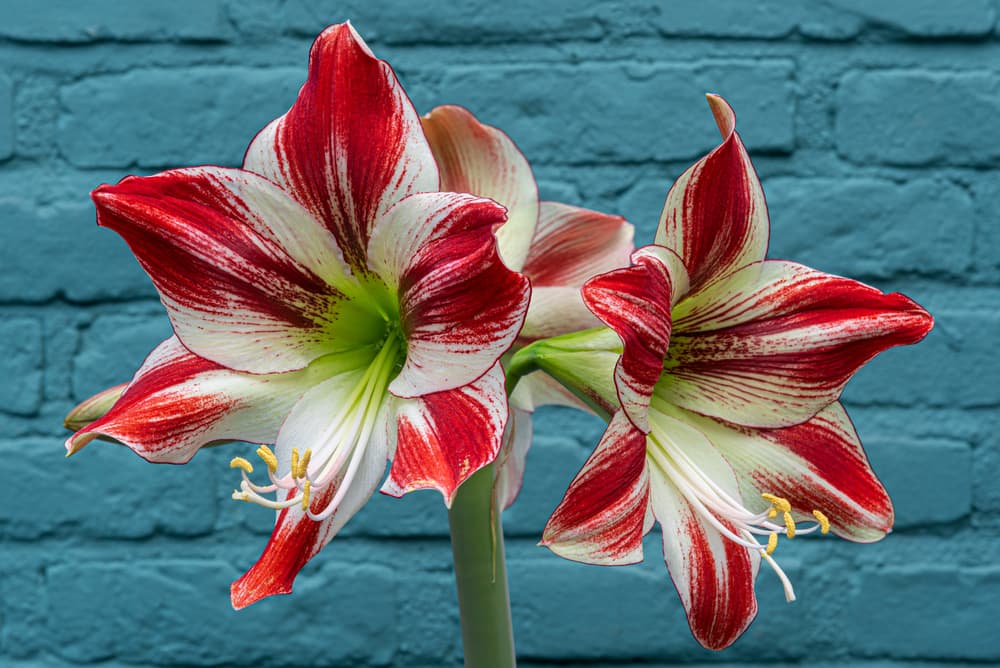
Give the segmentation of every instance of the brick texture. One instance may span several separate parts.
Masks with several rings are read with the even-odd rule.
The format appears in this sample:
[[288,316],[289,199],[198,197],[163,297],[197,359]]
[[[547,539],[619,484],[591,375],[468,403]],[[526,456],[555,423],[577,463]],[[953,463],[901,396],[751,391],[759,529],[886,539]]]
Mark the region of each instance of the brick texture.
[[457,667],[462,664],[446,510],[434,491],[398,499],[377,495],[297,580],[295,593],[235,613],[229,606],[228,585],[259,556],[273,525],[273,512],[228,500],[237,475],[227,465],[236,447],[205,450],[184,467],[153,467],[115,443],[97,442],[65,461],[61,418],[75,402],[128,378],[171,329],[149,281],[118,236],[96,226],[89,191],[128,175],[198,164],[238,165],[255,131],[288,108],[302,83],[310,40],[328,24],[348,19],[395,68],[420,112],[445,103],[462,104],[511,135],[533,164],[543,196],[627,216],[636,226],[638,243],[650,242],[668,187],[718,136],[702,94],[716,91],[729,99],[764,186],[772,217],[770,254],[909,294],[935,314],[937,327],[920,347],[888,351],[859,373],[843,394],[874,467],[895,500],[894,533],[874,547],[814,536],[782,542],[778,556],[796,587],[798,602],[785,604],[777,578],[764,567],[759,578],[760,616],[745,637],[721,656],[702,650],[691,637],[663,561],[658,529],[646,538],[644,564],[612,569],[568,563],[536,545],[543,525],[602,432],[601,420],[566,409],[540,410],[521,499],[505,516],[512,604],[521,666],[665,666],[920,668],[1000,664],[1000,482],[1000,315],[1000,98],[998,0],[758,0],[607,0],[412,2],[408,0],[182,0],[147,3],[0,0],[0,378],[0,456],[7,472],[0,494],[0,666],[15,668],[255,666],[261,668]]

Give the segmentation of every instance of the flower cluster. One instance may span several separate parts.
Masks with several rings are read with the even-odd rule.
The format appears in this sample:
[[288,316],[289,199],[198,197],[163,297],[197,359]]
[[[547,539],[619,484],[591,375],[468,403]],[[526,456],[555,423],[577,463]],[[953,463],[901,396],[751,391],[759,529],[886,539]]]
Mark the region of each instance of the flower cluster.
[[626,564],[642,559],[642,537],[658,522],[662,528],[664,556],[696,637],[705,647],[724,648],[744,631],[757,610],[752,586],[762,559],[775,569],[792,599],[792,587],[772,557],[777,541],[817,530],[864,542],[880,539],[892,526],[892,503],[872,472],[838,397],[849,377],[880,350],[920,340],[932,326],[929,315],[909,299],[786,261],[765,260],[769,229],[763,191],[735,127],[735,114],[721,98],[708,96],[724,141],[670,188],[654,244],[634,251],[632,226],[621,218],[554,202],[540,202],[530,166],[508,136],[458,107],[445,105],[419,117],[388,64],[376,58],[349,23],[324,30],[311,49],[307,79],[293,107],[252,139],[241,168],[194,167],[103,185],[93,192],[99,223],[122,235],[155,285],[175,331],[145,361],[130,382],[96,395],[68,415],[70,455],[99,437],[118,441],[152,463],[184,463],[205,446],[231,441],[256,444],[230,462],[239,483],[232,497],[277,511],[273,534],[258,561],[231,588],[235,608],[290,590],[297,572],[327,544],[377,489],[396,497],[423,487],[439,490],[449,506],[462,482],[496,460],[497,503],[507,507],[518,494],[531,438],[530,415],[539,405],[559,403],[591,410],[608,418],[607,432],[549,520],[541,542],[563,557],[598,564]]

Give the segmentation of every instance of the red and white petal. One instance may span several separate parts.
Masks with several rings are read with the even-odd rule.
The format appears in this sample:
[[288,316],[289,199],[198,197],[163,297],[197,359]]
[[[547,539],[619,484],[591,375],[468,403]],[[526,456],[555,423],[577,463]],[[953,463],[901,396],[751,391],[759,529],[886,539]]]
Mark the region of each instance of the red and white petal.
[[471,112],[459,106],[445,105],[436,108],[420,119],[440,171],[442,191],[467,193],[494,200],[508,209],[507,221],[497,232],[497,241],[501,255],[508,266],[519,271],[527,258],[539,213],[538,190],[530,165],[511,139],[499,129],[479,122]]
[[364,267],[365,251],[373,224],[395,203],[410,193],[439,190],[439,173],[418,116],[388,63],[377,59],[351,25],[347,23],[328,27],[314,42],[310,54],[308,77],[290,111],[263,129],[250,144],[244,159],[244,168],[267,177],[287,190],[333,233],[349,264],[356,268]]
[[498,254],[493,229],[504,220],[504,209],[490,200],[456,193],[424,193],[405,198],[377,222],[368,247],[370,268],[398,293],[400,313],[408,348],[405,365],[389,388],[396,396],[411,397],[463,387],[477,379],[490,369],[515,340],[528,306],[530,289],[527,278],[507,268]]
[[757,614],[757,605],[753,586],[759,567],[760,555],[727,538],[703,518],[669,481],[658,475],[650,475],[650,501],[655,517],[661,523],[664,557],[666,565],[686,612],[690,628],[696,640],[706,648],[718,650],[729,646],[746,630]]
[[623,351],[615,369],[615,381],[620,402],[626,413],[636,426],[644,432],[649,432],[647,412],[653,389],[663,371],[663,361],[670,343],[672,294],[674,290],[671,269],[681,266],[677,261],[672,268],[663,259],[674,255],[665,249],[659,249],[659,254],[649,246],[633,254],[633,266],[604,274],[588,281],[582,288],[584,301],[593,313],[618,334],[623,343]]
[[706,283],[743,266],[764,259],[769,237],[768,213],[762,188],[743,143],[735,130],[735,113],[720,96],[708,95],[708,100],[724,141],[714,150],[682,174],[668,192],[654,243],[671,249],[681,257],[690,275],[692,292]]
[[522,272],[531,279],[533,287],[548,286],[581,286],[590,278],[628,265],[633,249],[634,227],[623,218],[560,203],[547,201],[541,203],[538,224],[527,261]]
[[522,487],[527,455],[532,441],[533,431],[532,416],[531,412],[514,408],[512,399],[512,406],[503,439],[503,445],[497,459],[497,472],[494,486],[496,498],[500,508],[505,510],[514,503]]
[[541,543],[562,557],[576,561],[601,565],[622,565],[642,561],[642,539],[649,498],[649,474],[646,462],[646,435],[634,426],[624,413],[619,411],[612,418],[598,446],[575,478],[545,527]]
[[678,305],[674,311],[674,327],[663,380],[655,389],[658,397],[684,408],[749,427],[781,427],[801,423],[838,398],[845,384],[862,365],[887,348],[919,342],[932,328],[932,318],[921,307],[900,293],[887,294],[857,281],[825,274],[791,262],[768,261],[739,270]]
[[488,373],[469,385],[456,389],[428,394],[412,399],[398,399],[394,402],[397,425],[397,437],[395,454],[389,476],[382,488],[382,492],[397,497],[418,489],[438,489],[449,508],[459,486],[474,473],[495,460],[500,450],[508,412],[508,404],[504,384],[504,371],[498,362]]
[[894,515],[891,499],[872,470],[856,432],[844,408],[838,403],[832,403],[807,422],[786,428],[761,430],[735,426],[685,411],[683,419],[699,428],[723,454],[738,476],[744,501],[750,510],[763,511],[769,504],[761,498],[760,493],[771,493],[789,500],[798,520],[813,521],[812,510],[820,510],[829,520],[833,534],[858,542],[871,542],[881,539],[892,527]]
[[284,419],[300,395],[307,390],[313,376],[307,371],[276,375],[256,375],[234,372],[191,353],[173,336],[161,344],[151,353],[119,399],[107,414],[74,434],[65,444],[69,454],[75,453],[97,437],[104,436],[123,443],[148,461],[159,463],[185,463],[202,447],[212,442],[229,440],[257,442],[273,442]]
[[195,354],[233,369],[258,373],[269,373],[299,369],[342,344],[329,334],[337,323],[337,311],[346,298],[337,288],[349,271],[330,235],[298,204],[282,190],[258,175],[235,169],[202,167],[170,171],[149,177],[128,177],[116,185],[102,185],[92,195],[97,207],[98,223],[116,231],[124,238],[157,287],[178,336]]
[[539,407],[549,405],[576,408],[589,412],[593,412],[584,402],[559,382],[543,371],[535,371],[521,377],[510,396],[510,404],[517,409],[531,413]]
[[[310,518],[298,504],[278,512],[276,523],[269,541],[256,563],[231,586],[231,599],[234,609],[241,609],[269,596],[291,593],[295,577],[308,561],[316,555],[364,505],[378,487],[384,473],[389,446],[385,439],[386,430],[380,427],[385,423],[384,412],[376,421],[377,427],[362,454],[354,477],[347,483],[342,471],[334,483],[322,488],[311,497],[309,508],[314,514],[320,513],[332,503],[343,485],[348,485],[334,512],[324,519],[317,521]],[[285,494],[295,494],[297,490],[291,490]]]

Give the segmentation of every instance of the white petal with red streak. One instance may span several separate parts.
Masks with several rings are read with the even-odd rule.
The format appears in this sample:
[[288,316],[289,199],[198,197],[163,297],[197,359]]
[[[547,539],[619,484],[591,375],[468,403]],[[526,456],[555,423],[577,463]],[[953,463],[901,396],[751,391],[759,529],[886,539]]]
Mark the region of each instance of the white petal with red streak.
[[[685,608],[692,633],[698,642],[711,649],[721,649],[731,644],[744,632],[756,615],[757,605],[753,587],[760,563],[760,554],[729,539],[706,519],[671,479],[681,475],[672,460],[651,453],[649,459],[650,503],[657,521],[661,524],[664,555],[668,570]],[[695,428],[654,409],[652,415],[655,438],[671,442],[671,446],[684,453],[702,473],[732,497],[739,499],[739,486],[733,470],[704,434]],[[736,529],[723,520],[719,520],[732,531]]]
[[273,442],[284,419],[295,402],[317,380],[318,368],[276,375],[254,375],[235,372],[193,355],[175,338],[170,338],[158,346],[146,360],[113,408],[104,416],[73,435],[65,444],[69,453],[76,452],[97,437],[104,436],[121,442],[148,461],[162,463],[182,463],[188,461],[200,448],[214,441],[227,440],[259,442]]
[[[384,410],[376,420],[376,428],[362,455],[355,475],[334,512],[323,520],[316,521],[308,517],[299,504],[278,512],[276,523],[269,541],[256,563],[230,587],[233,608],[240,609],[268,596],[291,593],[294,579],[303,566],[324,547],[368,500],[377,488],[384,473],[389,447],[385,437],[388,432],[384,427],[389,413]],[[339,481],[320,490],[311,497],[310,510],[314,513],[321,513],[334,498],[340,485]],[[295,494],[296,490],[292,490],[287,494]],[[344,480],[342,474],[337,481]]]
[[513,399],[512,406],[504,434],[503,445],[497,459],[497,472],[494,486],[497,502],[500,508],[505,510],[513,504],[519,494],[522,487],[527,455],[532,441],[533,431],[532,415],[529,411],[513,408]]
[[497,241],[501,255],[508,266],[519,271],[527,258],[539,213],[538,191],[530,165],[511,139],[497,128],[480,123],[471,112],[461,107],[448,105],[438,107],[420,119],[440,171],[442,191],[467,193],[495,200],[508,210],[507,222],[497,231]]
[[474,473],[495,460],[500,450],[508,412],[508,404],[504,384],[504,371],[497,363],[489,372],[473,383],[463,387],[409,399],[395,399],[394,406],[397,424],[397,437],[395,453],[389,476],[382,488],[383,493],[398,497],[416,489],[438,489],[449,507],[459,486]]
[[270,179],[290,192],[332,232],[352,267],[364,267],[364,254],[373,224],[393,205],[407,194],[439,190],[439,173],[418,116],[388,63],[377,59],[351,25],[347,23],[328,27],[315,41],[310,52],[308,77],[290,111],[263,129],[248,147],[243,167]]
[[889,347],[917,342],[929,331],[933,320],[921,307],[899,293],[886,294],[853,280],[825,274],[791,262],[767,261],[738,270],[679,304],[674,311],[674,325],[664,378],[654,391],[664,400],[694,411],[746,426],[779,427],[801,423],[838,398],[846,382],[865,363]]
[[853,425],[841,405],[835,402],[806,422],[792,427],[759,430],[732,425],[680,409],[674,409],[677,415],[702,431],[720,451],[736,472],[746,507],[755,512],[766,510],[769,503],[761,498],[761,493],[770,493],[790,500],[797,521],[814,521],[811,510],[820,510],[829,519],[832,532],[844,538],[859,542],[871,542],[883,538],[893,525],[893,507],[888,494],[872,470]]
[[708,99],[724,141],[714,150],[682,174],[668,192],[654,243],[671,249],[681,257],[690,275],[692,289],[696,290],[706,283],[748,264],[764,259],[769,238],[769,224],[767,208],[760,182],[739,136],[735,131],[735,113],[721,97],[709,95]]
[[527,279],[505,267],[497,251],[493,230],[504,218],[503,208],[490,200],[454,193],[427,193],[406,197],[376,224],[368,249],[370,267],[389,285],[398,290],[399,307],[408,348],[405,365],[389,388],[397,396],[412,397],[468,385],[489,370],[516,338],[528,306],[530,291]]
[[343,310],[350,309],[348,269],[331,235],[279,187],[258,176],[241,170],[203,167],[170,171],[149,177],[128,177],[115,186],[104,185],[93,192],[99,223],[121,234],[158,289],[179,338],[197,355],[234,369],[260,374],[300,369],[319,356],[348,347],[356,321],[349,327],[337,326]]
[[617,412],[612,418],[598,446],[572,482],[564,497],[546,524],[541,543],[562,557],[576,561],[602,565],[622,565],[642,561],[642,539],[649,497],[649,475],[645,453],[646,436],[621,412]]

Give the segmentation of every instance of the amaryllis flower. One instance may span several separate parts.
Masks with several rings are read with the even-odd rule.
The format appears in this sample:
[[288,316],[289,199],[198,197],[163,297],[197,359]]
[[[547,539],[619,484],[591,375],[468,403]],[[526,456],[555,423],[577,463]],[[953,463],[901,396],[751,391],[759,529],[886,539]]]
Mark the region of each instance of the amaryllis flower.
[[[248,148],[242,169],[203,167],[177,170],[99,187],[93,194],[100,224],[121,233],[156,285],[176,333],[153,351],[110,411],[72,436],[66,446],[72,454],[100,435],[120,441],[151,462],[186,463],[200,447],[219,441],[261,442],[258,462],[238,456],[231,462],[243,478],[233,497],[278,510],[274,532],[259,561],[232,586],[233,605],[240,608],[268,595],[290,592],[295,575],[338,531],[380,485],[388,458],[394,462],[382,491],[395,495],[422,488],[436,488],[449,503],[460,483],[497,456],[508,411],[500,358],[515,340],[528,307],[528,280],[503,264],[493,232],[508,218],[505,208],[488,198],[440,191],[457,183],[448,163],[439,163],[418,117],[389,66],[374,56],[349,24],[329,27],[312,46],[307,80],[291,110],[261,131]],[[512,211],[511,223],[530,234],[537,213],[520,222]]]
[[583,288],[584,301],[609,328],[540,343],[525,352],[611,419],[607,431],[546,525],[542,543],[566,558],[596,564],[626,564],[642,560],[642,538],[656,520],[661,525],[664,557],[697,641],[715,650],[729,645],[745,630],[757,612],[753,584],[762,558],[777,571],[791,600],[792,587],[772,557],[779,536],[790,538],[817,530],[861,542],[876,541],[892,528],[893,512],[889,497],[874,475],[838,397],[847,381],[862,365],[887,347],[918,342],[932,327],[932,318],[910,299],[786,261],[764,260],[770,227],[763,192],[735,126],[734,113],[720,97],[708,97],[723,137],[721,145],[685,172],[669,191],[654,244],[634,252],[631,265],[590,280]]

